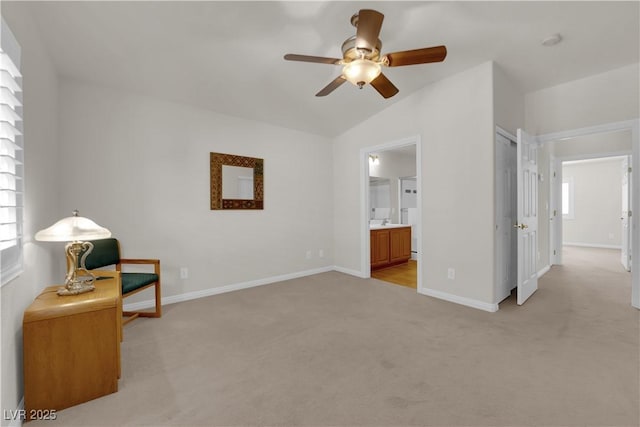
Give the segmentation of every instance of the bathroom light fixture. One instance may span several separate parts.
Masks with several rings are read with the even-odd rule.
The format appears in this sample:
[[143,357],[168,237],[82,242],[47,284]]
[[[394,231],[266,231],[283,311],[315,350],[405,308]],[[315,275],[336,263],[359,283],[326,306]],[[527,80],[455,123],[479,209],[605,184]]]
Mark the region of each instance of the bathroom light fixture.
[[[73,216],[64,218],[48,228],[38,231],[35,236],[35,240],[55,242],[69,241],[65,247],[68,270],[65,280],[65,286],[57,290],[58,295],[74,295],[95,290],[93,283],[96,277],[85,268],[85,258],[93,249],[93,243],[86,241],[111,237],[111,232],[107,229],[100,226],[88,218],[80,217],[78,210],[73,210]],[[77,258],[82,254],[81,260]]]
[[355,85],[362,89],[364,85],[368,84],[381,74],[381,67],[379,63],[373,61],[368,59],[356,59],[344,65],[342,73],[345,79]]
[[372,165],[379,165],[380,161],[379,162],[379,157],[376,155],[369,155],[369,163]]

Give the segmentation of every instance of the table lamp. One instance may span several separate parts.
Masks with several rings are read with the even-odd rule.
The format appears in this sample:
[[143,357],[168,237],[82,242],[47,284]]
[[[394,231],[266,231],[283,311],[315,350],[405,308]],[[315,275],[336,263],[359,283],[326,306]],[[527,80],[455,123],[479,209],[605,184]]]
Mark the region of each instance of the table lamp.
[[[51,226],[36,233],[35,240],[42,241],[59,242],[64,241],[69,242],[65,247],[68,271],[65,280],[65,286],[58,289],[57,293],[62,296],[69,295],[76,295],[94,290],[95,276],[85,268],[85,259],[93,249],[93,244],[85,240],[93,240],[111,237],[111,232],[87,218],[79,216],[79,211],[73,210],[73,216],[64,218]],[[82,255],[79,261],[80,253]]]

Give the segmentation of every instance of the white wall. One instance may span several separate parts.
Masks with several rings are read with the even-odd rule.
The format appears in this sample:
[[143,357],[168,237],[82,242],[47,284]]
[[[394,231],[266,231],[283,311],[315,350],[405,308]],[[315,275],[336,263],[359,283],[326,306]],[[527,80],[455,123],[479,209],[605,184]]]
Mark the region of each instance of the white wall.
[[518,128],[523,128],[525,123],[524,100],[524,92],[516,85],[512,81],[509,77],[499,65],[494,63],[493,78],[494,102],[494,117],[496,125],[515,136]]
[[533,134],[537,135],[639,118],[639,110],[638,95],[640,91],[640,69],[637,63],[604,73],[577,80],[526,94],[525,99],[525,113],[527,129]]
[[[432,290],[486,304],[493,303],[494,263],[494,134],[492,80],[493,64],[488,62],[428,86],[374,116],[336,138],[333,145],[335,226],[334,231],[336,265],[354,271],[362,271],[361,256],[370,249],[361,246],[361,225],[365,218],[361,218],[360,199],[360,149],[419,135],[422,142],[422,155],[419,160],[422,166],[422,242],[423,286]],[[450,267],[456,269],[456,280],[447,280],[447,271]]]
[[[15,410],[23,396],[22,371],[22,317],[25,309],[42,288],[63,280],[57,262],[64,259],[63,251],[57,252],[51,244],[34,242],[32,237],[36,231],[50,225],[59,218],[58,195],[61,185],[58,174],[57,107],[57,76],[33,23],[25,9],[26,3],[2,2],[2,15],[16,37],[22,49],[22,59],[24,118],[25,197],[24,228],[25,239],[24,252],[24,273],[1,288],[1,385],[0,406],[2,410]],[[11,422],[3,416],[0,424],[7,425]]]
[[[160,258],[163,278],[163,297],[171,296],[333,265],[333,237],[327,230],[333,230],[332,165],[330,141],[321,137],[115,90],[63,80],[60,87],[60,161],[63,181],[75,183],[61,190],[60,204],[68,211],[75,209],[109,229],[120,240],[124,257]],[[228,153],[264,159],[264,211],[210,211],[209,152]],[[126,303],[151,299],[150,291],[127,299]],[[179,267],[189,268],[189,279],[179,279]],[[312,251],[312,259],[306,260],[306,250]],[[319,249],[324,249],[324,258],[318,257]]]
[[615,132],[594,134],[585,136],[572,138],[568,140],[557,141],[550,144],[552,156],[562,159],[582,159],[590,157],[600,157],[605,153],[614,154],[619,153],[630,154],[632,149],[631,131],[627,130]]
[[622,175],[622,160],[618,158],[563,163],[563,180],[572,180],[574,192],[574,218],[563,220],[563,243],[588,246],[620,248],[622,243],[621,234],[621,207],[622,193],[621,189]]

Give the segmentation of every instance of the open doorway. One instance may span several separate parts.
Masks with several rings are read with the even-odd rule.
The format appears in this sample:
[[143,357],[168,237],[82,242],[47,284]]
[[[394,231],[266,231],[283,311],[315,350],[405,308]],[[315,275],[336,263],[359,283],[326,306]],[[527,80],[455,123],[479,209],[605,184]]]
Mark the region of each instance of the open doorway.
[[619,257],[621,264],[626,271],[631,271],[629,228],[629,184],[628,173],[629,156],[614,156],[562,162],[562,203],[561,207],[562,217],[562,248],[567,246],[610,249],[620,252]]
[[626,295],[630,294],[634,305],[634,288],[632,266],[633,239],[631,219],[632,193],[631,163],[633,159],[634,128],[622,128],[553,139],[546,141],[550,155],[550,216],[549,220],[550,264],[579,269],[582,275],[594,270],[615,275],[618,279],[609,281],[621,284]]
[[362,265],[366,277],[372,277],[390,283],[416,289],[421,288],[420,257],[420,188],[419,139],[416,137],[362,150],[364,170],[363,189],[363,234],[365,242],[365,251],[366,259]]
[[597,266],[602,271],[610,272],[609,281],[618,283],[625,292],[631,292],[631,254],[629,220],[629,156],[613,156],[591,159],[562,162],[562,187],[561,191],[562,201],[561,207],[562,219],[562,243],[561,258],[564,266],[572,265],[586,271]]
[[550,264],[557,265],[563,264],[563,250],[564,246],[600,248],[618,250],[621,263],[626,271],[631,271],[632,248],[631,219],[631,187],[632,137],[630,129],[611,132],[606,132],[552,141],[548,143],[551,161],[550,170],[551,175],[550,192],[551,213],[550,218]]

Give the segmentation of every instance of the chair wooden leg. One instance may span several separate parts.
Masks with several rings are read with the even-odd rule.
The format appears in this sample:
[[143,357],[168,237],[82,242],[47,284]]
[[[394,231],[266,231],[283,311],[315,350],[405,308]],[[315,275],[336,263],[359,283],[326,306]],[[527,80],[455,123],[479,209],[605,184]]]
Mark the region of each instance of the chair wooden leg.
[[135,314],[137,318],[138,317],[153,318],[157,318],[162,317],[153,312],[124,312],[126,313],[122,313],[126,316],[128,314],[132,316]]
[[161,292],[161,288],[160,279],[159,279],[155,287],[155,312],[156,316],[154,317],[161,317],[162,315],[162,311]]
[[123,312],[123,316],[128,317],[122,321],[122,325],[126,325],[128,323],[132,321],[136,318],[139,317],[139,313],[131,312]]
[[138,317],[155,318],[161,317],[162,313],[161,295],[160,288],[160,282],[157,282],[155,286],[155,311],[153,312],[145,311],[123,311],[122,314],[123,316],[128,317],[122,324],[126,324]]

